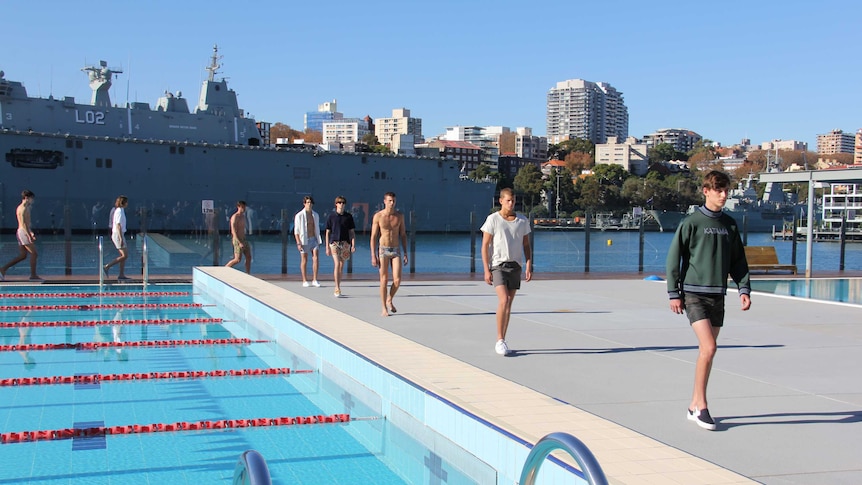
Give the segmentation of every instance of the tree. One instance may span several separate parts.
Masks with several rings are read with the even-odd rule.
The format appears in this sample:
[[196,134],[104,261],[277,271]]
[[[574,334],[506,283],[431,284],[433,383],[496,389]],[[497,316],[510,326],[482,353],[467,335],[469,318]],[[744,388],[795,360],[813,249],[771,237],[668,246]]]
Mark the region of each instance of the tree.
[[566,140],[558,144],[553,144],[549,146],[548,154],[550,159],[564,160],[569,153],[576,152],[584,153],[588,155],[592,158],[595,152],[595,146],[589,139],[573,138],[575,139]]
[[516,133],[508,132],[510,133],[502,133],[499,138],[499,153],[500,155],[512,153],[512,154],[516,153]]
[[288,125],[278,122],[270,126],[270,142],[274,144],[279,139],[287,139],[289,143],[293,143],[293,141],[299,138],[303,138],[303,133],[293,129]]
[[309,144],[314,143],[322,143],[322,132],[310,129],[306,129],[303,135],[304,142]]
[[673,160],[688,160],[688,157],[685,153],[677,151],[675,147],[669,143],[661,143],[648,150],[648,157],[651,164],[656,163]]
[[534,206],[538,197],[540,196],[543,186],[542,174],[539,168],[534,164],[530,163],[522,167],[518,172],[514,180],[514,190],[530,201],[529,207]]
[[584,170],[590,169],[594,164],[593,158],[590,154],[581,152],[572,152],[565,156],[566,169],[573,173],[580,173]]
[[593,169],[593,175],[586,178],[578,185],[582,185],[580,195],[577,201],[581,207],[597,210],[613,211],[628,210],[629,203],[622,195],[622,188],[625,180],[632,176],[619,164],[600,164]]
[[476,169],[469,173],[468,176],[471,180],[476,181],[482,181],[486,179],[491,177],[492,171],[490,166],[483,162],[478,165]]

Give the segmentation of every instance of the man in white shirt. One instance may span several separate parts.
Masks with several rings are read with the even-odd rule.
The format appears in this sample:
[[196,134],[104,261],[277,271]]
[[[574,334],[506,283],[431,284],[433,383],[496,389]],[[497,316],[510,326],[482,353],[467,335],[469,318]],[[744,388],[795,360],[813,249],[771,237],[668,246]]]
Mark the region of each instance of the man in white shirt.
[[311,286],[320,287],[318,280],[319,259],[318,256],[318,247],[322,240],[321,238],[318,213],[312,210],[314,203],[312,196],[305,196],[303,200],[304,208],[295,214],[294,221],[294,233],[297,246],[301,256],[300,269],[303,283],[302,287],[309,287],[309,283],[307,277],[307,268],[308,254],[312,254],[312,271],[313,277],[311,282]]
[[525,259],[525,281],[530,281],[532,277],[532,254],[529,236],[531,229],[526,216],[514,212],[515,198],[512,188],[503,188],[500,193],[500,210],[489,215],[480,229],[483,233],[482,250],[485,283],[494,286],[498,297],[498,305],[496,313],[497,337],[495,352],[500,355],[509,355],[510,351],[505,340],[509,322],[513,300],[521,282],[521,261]]

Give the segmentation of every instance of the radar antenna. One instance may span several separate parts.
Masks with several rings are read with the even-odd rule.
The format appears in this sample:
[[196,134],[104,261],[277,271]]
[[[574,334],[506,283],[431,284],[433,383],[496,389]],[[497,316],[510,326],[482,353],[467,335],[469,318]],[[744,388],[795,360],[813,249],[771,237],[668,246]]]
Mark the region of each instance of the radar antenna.
[[205,68],[209,71],[209,81],[214,81],[214,77],[221,65],[219,61],[223,56],[218,56],[218,49],[217,45],[214,45],[213,50],[213,55],[211,59],[211,64]]

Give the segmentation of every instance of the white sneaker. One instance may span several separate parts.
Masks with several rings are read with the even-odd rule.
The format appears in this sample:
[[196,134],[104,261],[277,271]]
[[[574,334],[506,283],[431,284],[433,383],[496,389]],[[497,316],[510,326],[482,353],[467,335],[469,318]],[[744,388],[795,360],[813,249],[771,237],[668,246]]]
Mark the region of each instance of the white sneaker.
[[319,287],[321,286],[319,282],[317,280],[313,280],[311,284],[314,287]]
[[509,354],[511,352],[510,351],[505,341],[501,339],[496,342],[495,347],[495,352],[500,355],[504,356]]
[[306,281],[305,280],[302,284],[302,287],[307,287],[305,288],[309,287],[309,283]]

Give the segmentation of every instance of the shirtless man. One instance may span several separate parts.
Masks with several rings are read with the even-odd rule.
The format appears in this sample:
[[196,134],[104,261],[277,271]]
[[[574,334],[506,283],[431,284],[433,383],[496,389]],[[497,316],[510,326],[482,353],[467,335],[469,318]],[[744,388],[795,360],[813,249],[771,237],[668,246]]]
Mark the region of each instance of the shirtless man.
[[236,203],[237,211],[230,217],[230,228],[235,257],[226,264],[227,267],[232,267],[237,264],[242,260],[242,256],[245,255],[245,264],[246,272],[250,274],[251,260],[251,248],[245,236],[246,232],[246,202],[241,200]]
[[30,255],[30,281],[40,281],[41,279],[36,273],[38,255],[35,243],[35,235],[31,227],[30,208],[35,197],[34,193],[29,190],[22,191],[22,201],[16,209],[16,214],[18,222],[17,237],[19,244],[19,255],[1,268],[0,269],[0,281],[5,280],[5,276],[8,269],[27,258],[28,251]]
[[[393,303],[394,297],[400,285],[403,265],[408,264],[406,231],[403,214],[395,209],[396,197],[393,192],[387,192],[384,197],[384,208],[373,215],[371,239],[370,243],[372,266],[379,267],[380,281],[380,293],[382,305],[382,316],[387,316],[397,311]],[[390,264],[392,268],[392,284],[387,292],[388,275]],[[400,249],[403,245],[403,257]]]

